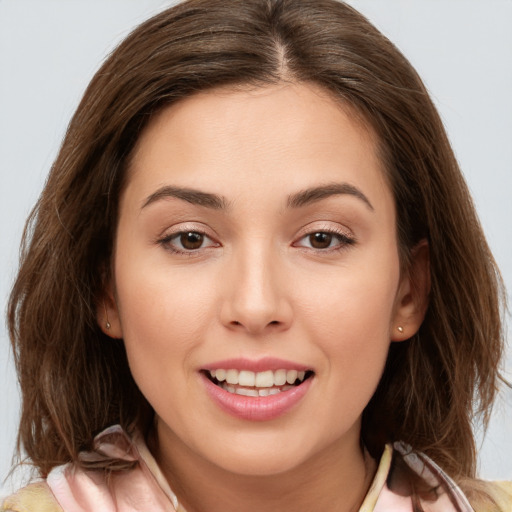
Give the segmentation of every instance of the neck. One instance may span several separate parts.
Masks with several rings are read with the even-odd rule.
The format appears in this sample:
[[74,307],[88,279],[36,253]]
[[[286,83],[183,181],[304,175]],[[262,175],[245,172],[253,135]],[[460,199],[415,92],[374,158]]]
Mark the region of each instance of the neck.
[[274,475],[240,475],[226,470],[198,456],[187,447],[179,442],[163,443],[159,441],[153,441],[151,448],[165,476],[178,498],[181,505],[189,512],[238,512],[242,509],[246,512],[254,512],[264,510],[278,510],[282,512],[356,512],[364,499],[376,470],[376,464],[370,456],[363,453],[356,438],[355,443],[337,441],[319,453],[290,470]]

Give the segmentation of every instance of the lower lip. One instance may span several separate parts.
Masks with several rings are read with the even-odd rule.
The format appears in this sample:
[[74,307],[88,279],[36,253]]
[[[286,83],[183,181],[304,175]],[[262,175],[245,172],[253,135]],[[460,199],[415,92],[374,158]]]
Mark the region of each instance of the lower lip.
[[280,417],[293,408],[304,396],[310,388],[313,377],[306,379],[303,383],[288,390],[272,395],[261,397],[248,397],[229,392],[214,383],[204,375],[202,375],[208,394],[217,405],[224,411],[231,415],[241,419],[253,421],[268,421]]

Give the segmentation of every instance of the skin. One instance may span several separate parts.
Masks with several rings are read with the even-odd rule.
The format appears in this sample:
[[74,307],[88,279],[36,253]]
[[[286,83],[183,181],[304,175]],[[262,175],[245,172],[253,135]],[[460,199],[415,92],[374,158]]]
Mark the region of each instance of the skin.
[[[133,377],[156,412],[156,428],[151,448],[176,494],[189,512],[280,510],[358,510],[377,466],[363,454],[359,445],[361,414],[380,380],[390,343],[407,339],[415,333],[423,319],[427,277],[416,280],[423,286],[413,286],[408,273],[400,273],[394,200],[375,152],[375,137],[347,108],[343,108],[317,86],[302,84],[280,84],[255,90],[216,90],[196,95],[160,112],[145,130],[137,144],[122,197],[113,264],[114,277],[105,294],[106,309],[98,308],[98,319],[103,328],[108,313],[111,336],[124,339]],[[315,370],[310,390],[294,408],[276,419],[256,422],[237,418],[222,411],[207,394],[199,371],[213,361],[241,357],[253,360],[275,356]],[[167,196],[161,187],[177,187],[214,194],[222,198],[222,205],[196,204],[197,197],[180,198]],[[306,189],[344,183],[342,190],[292,206],[289,199]],[[180,231],[205,233],[198,249],[185,250],[178,240]],[[330,243],[319,248],[311,234],[333,232]],[[426,275],[425,256],[416,258],[414,275]]]

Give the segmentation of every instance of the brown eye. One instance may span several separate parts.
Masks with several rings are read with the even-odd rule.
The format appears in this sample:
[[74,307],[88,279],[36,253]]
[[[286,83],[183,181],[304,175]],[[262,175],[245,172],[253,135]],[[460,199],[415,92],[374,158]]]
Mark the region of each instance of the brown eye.
[[180,234],[180,238],[179,239],[181,244],[184,249],[191,250],[199,249],[203,244],[205,238],[203,234],[196,232],[185,232]]
[[211,239],[208,235],[200,231],[185,231],[176,232],[165,237],[157,242],[165,249],[175,254],[181,254],[196,255],[201,253],[208,248],[220,247],[220,244]]
[[341,250],[355,244],[356,240],[351,236],[345,235],[346,234],[327,230],[325,231],[321,231],[311,232],[305,235],[294,243],[293,245],[297,247],[301,247],[316,251],[319,253],[324,252],[329,252],[337,250]]
[[332,243],[333,234],[325,232],[317,232],[309,235],[309,242],[311,247],[317,249],[325,249],[330,247]]

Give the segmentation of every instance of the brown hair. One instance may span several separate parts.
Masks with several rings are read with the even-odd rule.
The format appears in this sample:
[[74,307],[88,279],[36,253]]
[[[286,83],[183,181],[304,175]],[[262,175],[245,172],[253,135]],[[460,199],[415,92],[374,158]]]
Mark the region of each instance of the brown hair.
[[399,245],[403,270],[407,272],[410,250],[423,238],[430,243],[431,289],[429,310],[418,334],[406,343],[392,344],[383,377],[363,416],[362,440],[375,457],[386,442],[401,440],[429,455],[456,478],[475,476],[475,451],[471,425],[480,412],[486,421],[500,378],[498,367],[504,346],[500,317],[500,300],[504,300],[500,276],[486,242],[473,205],[439,117],[418,75],[399,51],[361,15],[345,4],[330,0],[188,0],[141,24],[110,56],[92,80],[72,120],[41,197],[30,216],[24,236],[20,270],[11,295],[8,314],[10,331],[23,397],[19,442],[44,477],[56,464],[78,459],[79,451],[91,448],[91,438],[109,424],[120,423],[127,431],[144,425],[152,411],[131,377],[122,341],[106,337],[96,323],[96,304],[108,271],[117,220],[118,202],[130,153],[142,130],[156,111],[196,92],[224,85],[262,86],[283,80],[317,83],[360,114],[377,135],[380,152],[396,202]]

